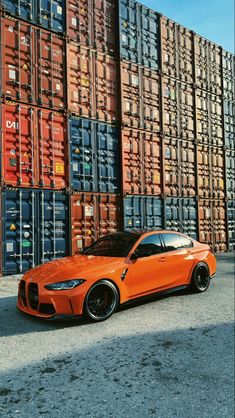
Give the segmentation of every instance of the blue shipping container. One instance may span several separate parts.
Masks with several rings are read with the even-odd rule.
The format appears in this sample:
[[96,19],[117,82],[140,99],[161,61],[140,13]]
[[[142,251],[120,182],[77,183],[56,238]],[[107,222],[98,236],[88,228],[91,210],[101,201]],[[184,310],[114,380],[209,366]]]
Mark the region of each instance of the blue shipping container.
[[23,0],[0,0],[0,6],[6,11],[12,15],[18,18],[22,19],[58,33],[65,32],[65,0],[31,0],[27,1]]
[[160,39],[160,35],[159,14],[144,6],[132,0],[119,0],[120,20],[120,54],[125,59],[152,69],[159,70]]
[[197,240],[197,232],[198,228],[197,223],[197,203],[195,198],[166,198],[164,202],[165,220],[165,229],[176,230],[186,234]]
[[77,191],[86,191],[110,193],[117,193],[120,189],[120,177],[119,156],[120,154],[118,132],[117,128],[108,124],[81,118],[70,118],[69,122],[70,144],[70,188]]
[[233,200],[234,201],[228,201],[227,204],[228,224],[228,249],[231,251],[235,250],[235,201]]
[[126,196],[124,199],[124,229],[142,229],[151,230],[158,229],[163,227],[162,202],[160,198],[148,196]]
[[67,198],[64,193],[56,191],[32,189],[18,189],[10,190],[7,189],[1,192],[2,222],[2,243],[1,247],[2,263],[2,271],[3,275],[22,273],[35,266],[53,259],[63,257],[68,254],[68,209]]

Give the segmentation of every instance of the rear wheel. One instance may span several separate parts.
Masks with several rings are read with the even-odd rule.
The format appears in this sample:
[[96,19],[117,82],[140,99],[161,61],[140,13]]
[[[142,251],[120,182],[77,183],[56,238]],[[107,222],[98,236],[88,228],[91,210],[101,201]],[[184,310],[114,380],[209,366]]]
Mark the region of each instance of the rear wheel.
[[115,285],[111,282],[107,280],[102,280],[94,284],[88,292],[85,301],[84,310],[87,317],[92,320],[97,322],[102,321],[107,319],[114,313],[118,306],[119,302],[119,294],[117,289]]
[[195,268],[193,272],[191,283],[191,285],[192,289],[196,292],[201,293],[207,290],[209,286],[210,282],[210,277],[209,270],[207,265],[203,263],[199,263]]

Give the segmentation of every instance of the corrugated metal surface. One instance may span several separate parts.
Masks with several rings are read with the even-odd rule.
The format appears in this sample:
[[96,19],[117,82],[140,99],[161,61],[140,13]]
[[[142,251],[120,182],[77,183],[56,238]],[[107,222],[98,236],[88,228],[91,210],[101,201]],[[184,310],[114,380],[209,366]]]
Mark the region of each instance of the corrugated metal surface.
[[46,109],[41,109],[21,104],[6,103],[0,105],[0,111],[2,126],[2,130],[0,139],[1,147],[0,151],[1,185],[7,185],[25,187],[44,187],[62,189],[67,185],[67,153],[65,141],[66,135],[66,120],[64,116]]
[[165,75],[181,80],[187,83],[193,83],[194,79],[193,60],[193,35],[191,31],[178,24],[171,20],[167,18],[162,16],[160,20],[161,20],[161,40],[162,62],[162,70]]
[[160,195],[162,191],[161,188],[162,175],[161,160],[161,152],[160,139],[159,135],[149,132],[131,129],[126,128],[122,130],[122,159],[123,165],[122,169],[123,175],[123,189],[124,193],[135,194],[139,194]]
[[218,95],[222,95],[222,76],[221,78],[222,71],[221,64],[222,60],[221,59],[222,49],[215,44],[195,34],[194,42],[195,40],[195,62],[196,84],[199,88]]
[[151,196],[126,196],[124,199],[124,229],[131,229],[135,228],[140,229],[148,229],[148,230],[161,228],[163,226],[162,207],[162,200],[159,198]]
[[71,249],[71,253],[74,254],[78,253],[83,247],[91,245],[95,240],[104,235],[121,229],[121,201],[120,196],[112,194],[80,193],[82,194],[74,194],[70,196],[70,213]]
[[224,126],[225,144],[228,148],[232,148],[235,149],[235,101],[231,101],[225,100],[224,103]]
[[235,98],[235,58],[233,54],[224,50],[223,51],[223,93],[226,100],[234,100]]
[[96,118],[103,121],[114,122],[118,119],[117,99],[118,101],[117,75],[117,66],[116,62],[112,57],[90,49],[86,48],[74,43],[67,43],[67,66],[68,88],[68,110],[75,114],[89,118]]
[[50,30],[57,32],[64,32],[65,26],[64,18],[65,18],[65,0],[31,0],[27,1],[21,0],[0,0],[0,7],[12,15],[16,17],[36,24],[44,27]]
[[69,118],[70,146],[70,187],[78,191],[88,191],[110,193],[117,193],[120,188],[119,146],[118,131],[116,127],[111,125],[81,118]]
[[118,21],[116,15],[116,2],[113,0],[71,0],[67,2],[67,36],[76,42],[85,46],[89,46],[107,54],[114,55],[117,49]]
[[235,150],[227,149],[226,152],[226,182],[227,198],[231,200],[235,200]]
[[219,147],[211,147],[204,145],[199,144],[197,148],[198,170],[198,195],[203,198],[208,198],[223,199],[225,196],[224,167],[224,152],[223,148]]
[[194,130],[194,100],[193,89],[191,85],[177,81],[176,79],[165,77],[163,79],[162,93],[163,107],[163,130],[165,134],[171,136],[190,140],[195,137]]
[[197,203],[196,199],[178,198],[167,198],[164,203],[165,213],[165,229],[176,230],[185,233],[192,237],[192,238],[197,239],[197,227],[198,229],[197,220]]
[[199,240],[200,242],[209,244],[215,251],[224,251],[227,249],[226,226],[226,208],[225,201],[221,200],[217,200],[205,199],[207,200],[200,199],[198,205],[199,231]]
[[228,222],[228,245],[229,245],[228,249],[232,251],[233,250],[235,250],[235,202],[234,200],[232,201],[228,201],[227,204]]
[[13,274],[25,272],[30,268],[47,261],[65,256],[67,252],[68,227],[67,222],[68,218],[67,199],[65,194],[55,191],[46,190],[18,189],[1,191],[2,244],[1,242],[2,268],[2,274]]
[[56,109],[63,109],[65,105],[64,66],[65,55],[64,50],[64,41],[56,35],[44,30],[35,27],[25,22],[0,16],[1,30],[1,52],[0,56],[2,69],[0,78],[1,84],[0,88],[2,96],[9,99]]
[[196,103],[197,125],[197,139],[201,142],[205,144],[209,144],[217,146],[223,146],[223,126],[222,103],[222,97],[214,95],[202,90],[196,89]]
[[182,140],[183,141],[170,137],[165,137],[163,144],[163,150],[164,190],[164,194],[168,196],[183,196],[183,197],[196,195],[196,186],[195,163],[195,143]]
[[122,61],[121,66],[121,88],[122,110],[122,123],[124,126],[138,128],[156,132],[160,131],[160,92],[159,75],[154,71],[126,61]]
[[120,52],[122,57],[129,61],[140,64],[148,68],[159,69],[160,36],[159,27],[159,17],[158,13],[153,11],[142,5],[132,0],[120,0]]

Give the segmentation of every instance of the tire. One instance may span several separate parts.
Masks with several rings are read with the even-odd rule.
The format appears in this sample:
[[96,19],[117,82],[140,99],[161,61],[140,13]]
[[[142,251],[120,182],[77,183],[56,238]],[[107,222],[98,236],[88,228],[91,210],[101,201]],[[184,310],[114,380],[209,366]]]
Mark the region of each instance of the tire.
[[91,287],[86,296],[84,306],[84,312],[86,317],[95,322],[100,322],[105,320],[109,318],[116,310],[119,304],[119,294],[118,290],[114,284],[108,280],[104,279],[96,283]]
[[208,288],[210,284],[210,277],[209,270],[208,266],[204,263],[201,263],[197,264],[193,272],[191,282],[191,287],[194,292],[199,293],[205,292]]

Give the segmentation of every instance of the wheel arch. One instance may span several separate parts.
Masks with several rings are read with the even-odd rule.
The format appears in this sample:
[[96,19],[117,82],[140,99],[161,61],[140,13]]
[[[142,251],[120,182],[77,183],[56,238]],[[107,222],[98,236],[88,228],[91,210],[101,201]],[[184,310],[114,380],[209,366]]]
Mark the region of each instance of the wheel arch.
[[120,290],[116,282],[113,280],[109,278],[105,277],[98,279],[96,282],[92,283],[92,284],[87,291],[84,297],[82,307],[82,311],[84,315],[85,302],[86,298],[86,297],[91,288],[98,283],[104,280],[111,282],[115,287],[117,289],[118,295],[118,308],[120,304],[121,293],[120,295]]

